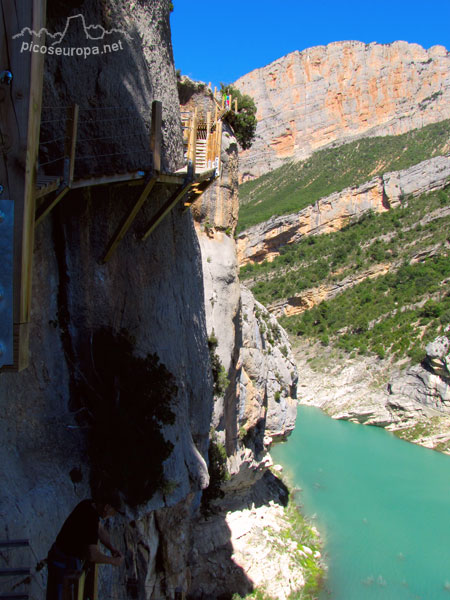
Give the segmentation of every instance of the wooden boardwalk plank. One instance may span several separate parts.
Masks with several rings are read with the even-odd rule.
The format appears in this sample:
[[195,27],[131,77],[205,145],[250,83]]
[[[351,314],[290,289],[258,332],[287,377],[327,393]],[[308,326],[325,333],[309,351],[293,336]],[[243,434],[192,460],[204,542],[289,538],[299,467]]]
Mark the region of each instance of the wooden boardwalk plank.
[[61,178],[56,176],[38,176],[36,184],[36,200],[44,196],[57,190],[61,182]]
[[30,573],[30,569],[28,568],[1,568],[0,571],[0,576],[18,576],[29,575]]

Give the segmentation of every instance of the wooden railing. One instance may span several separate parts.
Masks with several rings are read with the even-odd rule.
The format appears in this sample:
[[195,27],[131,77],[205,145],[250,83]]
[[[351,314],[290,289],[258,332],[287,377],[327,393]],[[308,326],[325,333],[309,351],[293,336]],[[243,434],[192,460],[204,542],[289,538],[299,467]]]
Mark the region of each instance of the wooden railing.
[[[220,95],[215,87],[212,97],[214,102],[214,109],[203,113],[196,107],[193,112],[181,112],[183,132],[183,138],[185,149],[185,157],[190,167],[193,171],[198,173],[213,169],[216,169],[216,177],[220,174],[220,164],[222,129],[223,125],[222,120],[225,114],[233,109],[233,100],[232,96]],[[237,111],[237,100],[234,98],[234,110]]]
[[203,116],[196,108],[193,113],[182,113],[183,138],[185,149],[185,155],[189,167],[193,169],[193,172],[200,172],[212,169],[216,169],[216,176],[220,171],[220,161],[222,126],[222,121],[213,117],[212,113],[208,112]]

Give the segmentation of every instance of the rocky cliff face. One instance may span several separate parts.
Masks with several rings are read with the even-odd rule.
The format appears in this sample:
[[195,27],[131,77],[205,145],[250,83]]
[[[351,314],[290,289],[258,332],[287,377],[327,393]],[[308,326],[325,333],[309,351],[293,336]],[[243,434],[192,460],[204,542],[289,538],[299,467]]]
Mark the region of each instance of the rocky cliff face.
[[[198,241],[190,214],[175,209],[144,244],[132,234],[141,231],[171,190],[159,187],[108,264],[99,263],[114,232],[139,195],[138,186],[103,186],[70,193],[37,230],[35,244],[30,365],[24,372],[0,374],[1,481],[0,522],[3,538],[29,538],[32,549],[27,565],[45,557],[63,521],[78,501],[91,495],[90,482],[93,465],[92,426],[108,418],[124,403],[145,396],[147,387],[162,377],[144,359],[154,353],[170,374],[174,386],[166,407],[173,416],[160,421],[154,435],[159,441],[137,481],[142,485],[149,468],[155,474],[156,490],[137,506],[128,505],[126,517],[116,517],[112,526],[113,542],[126,554],[125,569],[101,568],[103,595],[122,598],[127,594],[126,583],[137,580],[134,598],[172,597],[176,586],[187,589],[187,555],[189,547],[189,514],[209,480],[206,461],[212,408],[212,384],[204,307],[203,278]],[[163,167],[171,171],[182,163],[182,142],[178,101],[170,40],[169,2],[158,0],[128,8],[118,2],[102,10],[103,3],[79,2],[75,12],[82,11],[87,23],[114,24],[129,31],[131,38],[122,54],[92,60],[56,59],[47,65],[43,105],[66,106],[75,101],[84,107],[132,107],[137,129],[143,128],[152,99],[163,101]],[[128,388],[132,381],[108,368],[104,357],[120,362],[122,333],[132,346],[128,374],[137,376],[145,364],[150,378]],[[134,456],[129,465],[140,464],[142,448],[134,449],[122,438],[115,440],[119,458]],[[43,597],[43,578],[33,570],[30,598]],[[48,26],[61,31],[66,19],[53,19]],[[104,334],[115,343],[108,346],[98,342]],[[88,167],[101,174],[99,161]],[[130,164],[136,160],[128,145]],[[114,480],[118,473],[108,473]]]
[[[232,527],[227,522],[231,502],[234,511],[246,510],[258,495],[260,502],[280,501],[281,488],[276,485],[269,490],[261,481],[272,463],[268,450],[274,440],[285,438],[294,428],[297,409],[296,392],[297,372],[286,334],[264,307],[255,301],[250,291],[239,283],[236,241],[233,236],[237,221],[238,147],[232,132],[225,123],[223,135],[220,178],[191,206],[201,250],[204,282],[204,299],[208,334],[218,340],[217,353],[228,378],[227,390],[215,397],[212,424],[217,441],[226,449],[228,478],[222,485],[223,498],[215,501],[213,508],[214,515],[197,521],[195,527],[196,534],[190,567],[192,576],[191,593],[193,598],[219,597],[221,593],[238,591],[242,594],[252,589],[253,585],[265,585],[264,578],[249,579],[247,565],[238,559],[236,564],[231,558],[230,550],[236,543]],[[196,107],[208,110],[212,101],[207,91],[192,84],[182,86],[180,97],[184,102],[183,109]],[[274,569],[278,576],[283,577],[279,566]],[[281,510],[277,503],[276,512]]]
[[386,173],[356,187],[350,187],[321,199],[315,204],[304,209],[295,214],[273,217],[268,221],[249,228],[238,236],[238,255],[240,266],[255,261],[271,260],[279,254],[279,250],[283,245],[296,242],[306,235],[329,233],[340,229],[351,220],[369,211],[382,212],[400,204],[402,198],[409,195],[417,196],[446,187],[450,177],[450,155],[433,158],[401,171]]
[[304,159],[320,148],[349,141],[364,136],[395,135],[450,117],[450,56],[443,46],[435,46],[427,50],[418,45],[399,41],[388,45],[366,44],[355,41],[345,41],[294,52],[242,77],[236,82],[236,86],[254,99],[258,109],[256,140],[251,149],[241,152],[241,180],[251,179],[280,166],[287,158]]

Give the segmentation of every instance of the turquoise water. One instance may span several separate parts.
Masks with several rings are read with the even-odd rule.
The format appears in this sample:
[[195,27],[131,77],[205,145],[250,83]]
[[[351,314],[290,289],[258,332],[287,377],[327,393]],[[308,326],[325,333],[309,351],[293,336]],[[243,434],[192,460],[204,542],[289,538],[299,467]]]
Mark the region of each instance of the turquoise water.
[[450,600],[450,457],[400,440],[382,429],[333,420],[315,408],[300,406],[295,430],[287,443],[274,446],[272,453],[275,462],[281,463],[294,484],[302,489],[299,497],[305,514],[314,518],[325,543],[325,559],[329,567],[325,591],[320,600]]

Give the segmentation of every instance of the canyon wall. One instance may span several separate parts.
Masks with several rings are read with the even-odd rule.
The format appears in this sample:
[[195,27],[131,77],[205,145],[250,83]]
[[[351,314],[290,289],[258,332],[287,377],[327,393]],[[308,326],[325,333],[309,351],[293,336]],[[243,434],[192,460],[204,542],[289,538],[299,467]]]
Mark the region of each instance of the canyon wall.
[[[34,598],[44,597],[45,571],[35,571],[36,560],[45,558],[65,518],[79,501],[91,495],[100,478],[117,482],[119,470],[101,474],[93,461],[100,452],[117,448],[116,459],[128,461],[130,477],[138,487],[139,502],[127,502],[124,516],[116,516],[110,525],[113,543],[125,554],[125,564],[119,570],[107,565],[100,567],[102,597],[173,598],[175,588],[188,589],[187,563],[191,510],[198,506],[201,490],[208,485],[208,452],[213,388],[207,336],[200,250],[191,215],[176,207],[144,243],[138,240],[150,219],[172,193],[170,186],[158,185],[108,264],[100,262],[117,228],[138,199],[141,188],[124,184],[72,190],[36,230],[29,367],[20,373],[0,373],[0,469],[1,473],[0,524],[3,539],[29,538],[31,549],[20,565],[11,554],[9,566],[31,566],[31,583],[16,589]],[[122,164],[105,162],[103,156],[89,160],[85,173],[100,175],[139,166],[135,143],[126,143],[125,135],[137,135],[147,157],[141,168],[149,166],[148,136],[149,109],[154,98],[163,103],[162,166],[171,173],[183,164],[181,123],[170,37],[170,3],[164,0],[148,3],[137,3],[132,10],[121,3],[77,2],[70,15],[82,11],[87,24],[121,27],[129,33],[122,52],[86,59],[55,57],[46,64],[43,105],[54,107],[54,120],[58,119],[57,107],[68,106],[75,102],[99,120],[115,123],[117,136],[111,144],[110,153],[124,152]],[[166,385],[167,395],[159,413],[153,415],[154,424],[136,421],[130,435],[93,439],[93,429],[107,425],[120,406],[125,412],[139,409],[134,400],[147,398],[152,389]],[[49,10],[49,30],[62,32],[70,9],[53,3]],[[147,438],[154,451],[133,447],[133,433],[141,441],[139,428],[148,426],[154,435]],[[83,163],[76,164],[76,174],[83,176]],[[100,143],[92,151],[107,154]],[[128,374],[116,368],[127,363]],[[124,112],[132,121],[123,126]],[[132,493],[125,486],[124,499]]]
[[331,417],[363,424],[384,427],[405,439],[449,454],[450,426],[450,391],[449,350],[448,326],[444,335],[427,344],[425,357],[421,364],[416,364],[405,369],[399,363],[395,364],[371,356],[343,357],[331,347],[326,348],[317,344],[314,350],[315,366],[308,359],[311,349],[309,344],[299,344],[295,351],[298,366],[302,373],[302,380],[299,389],[299,403],[319,407]]
[[[239,281],[236,239],[234,235],[238,214],[238,146],[232,131],[225,121],[223,131],[220,176],[191,207],[201,250],[204,285],[204,299],[208,336],[218,344],[215,350],[227,379],[224,390],[214,396],[212,426],[216,443],[226,451],[226,480],[222,482],[221,493],[207,508],[207,519],[202,514],[195,520],[192,557],[190,564],[191,581],[190,598],[215,598],[238,591],[241,595],[252,590],[252,586],[267,585],[267,575],[261,570],[250,574],[243,547],[239,558],[230,554],[241,536],[230,524],[230,510],[249,527],[253,514],[248,508],[258,499],[259,503],[276,505],[261,508],[267,519],[273,519],[281,511],[280,500],[286,492],[283,485],[274,483],[268,468],[273,464],[268,451],[274,441],[286,438],[294,428],[297,410],[297,371],[287,335],[268,312]],[[205,112],[213,108],[211,94],[201,85],[185,81],[180,87],[181,110],[194,109]],[[297,575],[284,584],[287,594],[302,585],[301,572],[297,569]],[[272,568],[272,575],[283,588],[282,560]],[[250,552],[256,541],[240,539],[240,544]]]
[[262,68],[256,69],[237,80],[235,84],[240,91],[251,96],[256,103],[258,123],[253,147],[240,153],[240,177],[242,182],[257,177],[280,166],[287,159],[301,160],[311,155],[316,150],[335,144],[345,143],[364,136],[396,135],[432,123],[450,118],[450,55],[443,46],[435,46],[427,50],[418,45],[400,41],[385,45],[375,43],[367,44],[356,41],[344,41],[293,52]]

